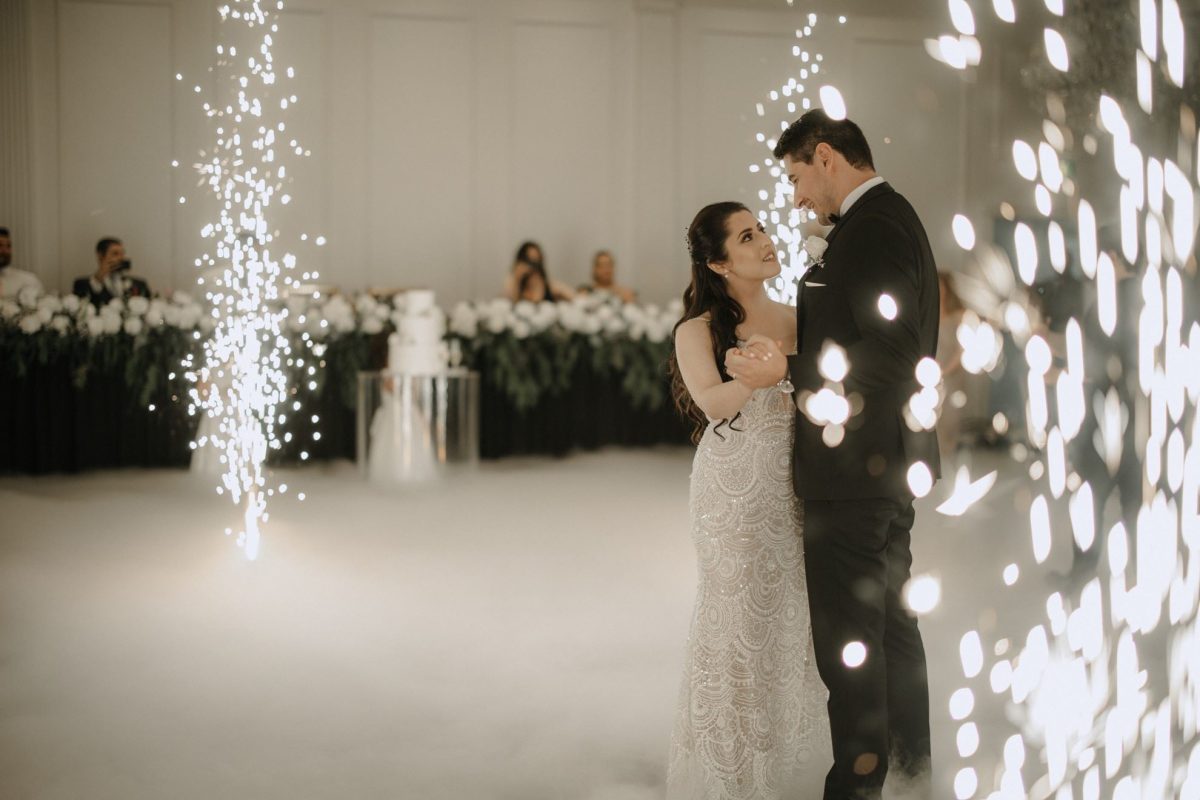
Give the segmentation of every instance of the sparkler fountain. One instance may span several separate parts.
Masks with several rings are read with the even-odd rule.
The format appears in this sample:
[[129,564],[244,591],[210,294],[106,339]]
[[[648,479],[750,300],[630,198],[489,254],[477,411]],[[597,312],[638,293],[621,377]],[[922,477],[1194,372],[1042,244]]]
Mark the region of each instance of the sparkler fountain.
[[[990,0],[1000,26],[1016,24],[1018,13],[1045,17],[1039,36],[1041,66],[1069,80],[1074,63],[1111,68],[1118,54],[1068,30],[1074,14],[1114,15],[1103,22],[1120,28],[1121,14],[1134,14],[1136,32],[1115,46],[1130,57],[1130,96],[1077,83],[1047,97],[1047,117],[1035,133],[1013,143],[1014,166],[1033,191],[1034,206],[1047,223],[1050,269],[1064,274],[1072,250],[1095,297],[1095,321],[1073,316],[1064,327],[1063,370],[1054,370],[1052,345],[1030,325],[1033,310],[1021,299],[1039,272],[1037,239],[1027,223],[1014,225],[1015,268],[976,239],[974,223],[963,213],[951,220],[955,241],[972,256],[976,274],[965,277],[994,300],[991,314],[969,314],[956,332],[965,369],[991,373],[1001,362],[1001,331],[1021,343],[1027,368],[1025,445],[1013,449],[1029,476],[1027,545],[1035,565],[1044,565],[1051,553],[1053,521],[1064,518],[1080,551],[1103,547],[1107,556],[1079,589],[1045,592],[1045,619],[1012,639],[971,629],[960,640],[962,679],[946,709],[957,726],[954,792],[958,800],[1022,798],[1200,798],[1200,325],[1195,302],[1200,279],[1195,268],[1196,199],[1200,178],[1195,57],[1186,50],[1187,32],[1179,0],[1143,0],[1107,4]],[[1132,530],[1122,522],[1098,530],[1092,487],[1073,460],[1089,417],[1095,420],[1097,454],[1110,466],[1121,460],[1122,429],[1136,424],[1142,503]],[[1118,336],[1117,258],[1141,275],[1135,364],[1121,364],[1134,386],[1132,401],[1123,403],[1114,392],[1088,397],[1087,352],[1106,344],[1082,333],[1099,328],[1102,337]],[[807,264],[801,215],[790,207],[790,189],[770,158],[749,166],[752,173],[766,168],[775,184],[758,195],[769,207],[759,214],[786,247],[775,297],[794,301],[794,282]],[[928,53],[953,69],[970,70],[986,56],[974,14],[987,0],[947,0],[954,32],[925,41]],[[800,75],[769,95],[772,103],[787,105],[786,122],[812,105],[823,59],[806,45],[819,19],[811,13],[797,32]],[[973,482],[963,472],[939,512],[962,515],[991,489],[995,475]],[[989,691],[1006,702],[1012,732],[985,730],[972,719],[978,698]],[[1120,252],[1105,252],[1098,237],[1097,208],[1112,209],[1119,219]],[[937,583],[918,575],[909,585],[909,604],[921,614],[937,603]],[[942,401],[934,391],[910,404],[909,424],[928,428]],[[830,85],[819,88],[821,103],[834,117],[846,114],[840,93]],[[1018,564],[997,565],[996,580],[1011,588],[1022,578]],[[1084,104],[1097,123],[1068,119],[1064,104]],[[929,489],[919,464],[909,479],[918,497]],[[938,383],[929,366],[921,364],[917,376],[927,391]],[[1087,159],[1089,181],[1064,163]],[[981,734],[1001,737],[1003,746],[981,746]],[[1039,592],[1035,576],[1021,583],[1025,591]],[[774,139],[760,132],[757,139],[773,149]],[[1009,421],[996,418],[1000,434]],[[1065,209],[1075,224],[1062,223]]]
[[282,333],[288,310],[282,305],[281,289],[297,283],[291,276],[296,263],[295,255],[281,250],[271,216],[279,206],[289,203],[287,167],[277,158],[288,150],[300,157],[307,154],[286,132],[286,110],[298,100],[282,86],[294,74],[290,67],[281,75],[274,62],[272,48],[283,3],[260,0],[235,0],[219,7],[220,20],[215,73],[223,83],[215,100],[202,104],[215,132],[215,143],[196,166],[202,182],[217,200],[217,216],[200,231],[209,248],[196,262],[216,326],[212,337],[204,343],[203,364],[184,363],[192,382],[191,405],[216,423],[208,441],[218,450],[225,471],[216,490],[244,509],[237,541],[250,561],[260,553],[262,525],[268,521],[267,500],[287,485],[271,486],[264,466],[269,451],[282,446],[277,432],[286,418],[282,409],[289,396],[286,368],[292,363],[289,339]]

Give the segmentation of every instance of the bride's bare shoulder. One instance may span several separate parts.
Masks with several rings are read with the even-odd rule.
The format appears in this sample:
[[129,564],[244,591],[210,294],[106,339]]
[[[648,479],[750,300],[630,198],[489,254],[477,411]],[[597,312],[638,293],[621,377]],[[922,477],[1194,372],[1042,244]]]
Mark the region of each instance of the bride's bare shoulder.
[[691,339],[703,337],[707,338],[709,334],[709,330],[710,318],[708,314],[700,316],[681,322],[676,330],[676,339]]

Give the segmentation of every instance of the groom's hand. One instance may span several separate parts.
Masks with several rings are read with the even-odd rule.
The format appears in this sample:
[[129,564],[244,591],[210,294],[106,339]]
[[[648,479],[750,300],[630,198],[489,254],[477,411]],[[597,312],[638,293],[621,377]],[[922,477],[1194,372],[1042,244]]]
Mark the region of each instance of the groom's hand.
[[778,384],[787,375],[787,362],[776,343],[764,337],[752,337],[745,348],[733,348],[727,351],[725,359],[726,372],[732,377],[751,388],[766,388]]

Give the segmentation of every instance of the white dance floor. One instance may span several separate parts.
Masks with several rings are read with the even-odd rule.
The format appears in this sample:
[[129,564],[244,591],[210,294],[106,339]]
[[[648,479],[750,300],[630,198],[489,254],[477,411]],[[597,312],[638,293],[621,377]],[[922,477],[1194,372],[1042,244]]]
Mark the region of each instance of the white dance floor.
[[[143,471],[0,480],[0,798],[347,798],[636,800],[659,797],[696,576],[686,508],[691,451],[670,449],[485,464],[478,472],[420,490],[388,490],[364,484],[349,464],[288,472],[286,497],[273,502],[259,562],[249,563],[223,529],[236,523],[236,511],[206,483],[180,471]],[[1010,466],[991,493],[969,517],[951,520],[922,505],[914,537],[916,568],[942,577],[944,601],[923,623],[931,670],[937,797],[950,797],[958,761],[947,700],[963,681],[958,641],[969,628],[982,628],[985,642],[1023,631],[1046,597],[1045,581],[1028,569],[1014,589],[1005,588],[999,576],[1005,563],[1030,561],[1026,519],[1014,511],[1018,470]],[[1008,733],[999,705],[982,697],[980,752],[999,752]],[[1062,569],[1070,555],[1066,541],[1056,540],[1051,565]]]

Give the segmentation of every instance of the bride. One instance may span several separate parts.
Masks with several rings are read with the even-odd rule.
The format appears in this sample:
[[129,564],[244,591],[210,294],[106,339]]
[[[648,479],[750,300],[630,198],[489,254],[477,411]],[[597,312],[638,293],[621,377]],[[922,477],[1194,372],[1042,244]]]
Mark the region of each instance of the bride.
[[698,213],[687,232],[693,280],[684,295],[685,314],[675,329],[675,354],[671,361],[673,392],[677,405],[695,424],[698,446],[691,477],[690,500],[692,534],[699,560],[699,582],[668,766],[668,798],[748,800],[819,796],[832,757],[825,703],[828,695],[818,675],[813,650],[801,535],[801,514],[791,481],[794,410],[790,384],[755,390],[728,376],[723,367],[727,351],[736,347],[759,358],[783,358],[795,345],[795,311],[768,298],[764,284],[781,272],[773,241],[748,209],[740,203],[724,202],[707,206]]

